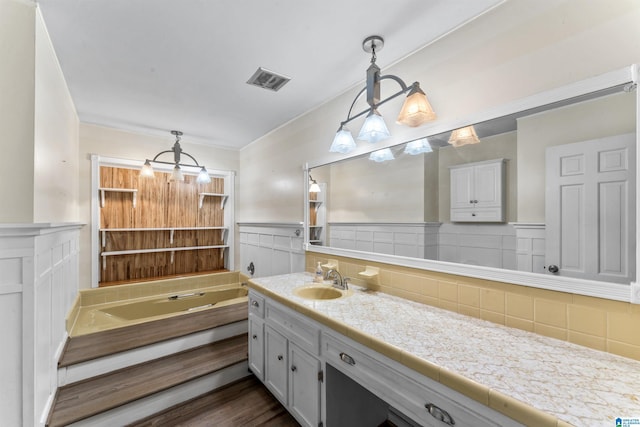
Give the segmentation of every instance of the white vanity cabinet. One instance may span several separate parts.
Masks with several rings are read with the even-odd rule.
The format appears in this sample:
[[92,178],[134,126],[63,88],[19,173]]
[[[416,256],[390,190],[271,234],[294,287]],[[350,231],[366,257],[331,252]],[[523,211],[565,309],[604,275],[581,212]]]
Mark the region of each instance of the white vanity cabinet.
[[[249,367],[296,419],[302,426],[317,427],[322,424],[322,408],[321,389],[323,378],[322,364],[319,357],[320,325],[286,307],[251,290],[249,296],[249,327],[250,331],[249,342]],[[255,300],[262,310],[252,305]],[[260,311],[264,317],[260,318]]]
[[464,164],[450,167],[450,204],[451,208],[450,215],[452,222],[504,222],[505,189],[504,181],[505,177],[505,159],[497,159],[488,161]]

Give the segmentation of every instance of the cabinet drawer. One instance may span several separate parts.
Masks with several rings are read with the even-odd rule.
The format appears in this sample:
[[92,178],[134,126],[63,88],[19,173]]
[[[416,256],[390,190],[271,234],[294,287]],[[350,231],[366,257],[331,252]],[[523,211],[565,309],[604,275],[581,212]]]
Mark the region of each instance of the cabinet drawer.
[[518,424],[487,407],[430,379],[414,373],[411,377],[408,368],[384,356],[367,349],[361,345],[345,338],[323,333],[322,338],[322,353],[327,362],[344,373],[410,418],[421,425],[439,427],[448,425],[440,419],[452,420],[455,426],[509,426]]
[[257,316],[260,318],[264,318],[264,311],[265,301],[263,297],[257,294],[250,290],[249,293],[248,303],[249,307],[249,313]]
[[315,325],[308,319],[279,304],[273,303],[270,299],[265,308],[265,318],[267,322],[275,327],[289,339],[293,340],[301,347],[315,355],[319,354],[320,331],[319,327]]
[[467,208],[465,209],[451,209],[451,222],[502,222],[504,221],[502,208],[474,208],[476,209]]

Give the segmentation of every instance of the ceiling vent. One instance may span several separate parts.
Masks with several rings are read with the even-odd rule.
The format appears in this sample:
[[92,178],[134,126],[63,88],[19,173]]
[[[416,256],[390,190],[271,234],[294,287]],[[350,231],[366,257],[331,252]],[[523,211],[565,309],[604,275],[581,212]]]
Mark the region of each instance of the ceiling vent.
[[290,79],[290,78],[259,67],[256,71],[247,82],[249,84],[266,89],[277,91],[285,85]]

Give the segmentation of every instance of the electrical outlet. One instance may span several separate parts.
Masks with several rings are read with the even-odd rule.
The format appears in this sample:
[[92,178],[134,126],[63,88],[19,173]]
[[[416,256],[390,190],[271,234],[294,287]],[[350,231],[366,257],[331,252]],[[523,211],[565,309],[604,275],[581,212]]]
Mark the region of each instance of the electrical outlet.
[[640,304],[640,283],[632,282],[631,285],[631,289],[630,302],[633,304]]

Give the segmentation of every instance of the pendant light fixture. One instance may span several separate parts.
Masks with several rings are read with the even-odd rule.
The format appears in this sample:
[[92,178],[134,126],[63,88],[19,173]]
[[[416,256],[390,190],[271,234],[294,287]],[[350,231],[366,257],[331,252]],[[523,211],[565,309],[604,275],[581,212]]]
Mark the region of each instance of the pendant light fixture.
[[[172,130],[171,134],[175,136],[176,140],[172,148],[158,153],[152,160],[146,159],[144,164],[140,172],[140,176],[145,177],[154,177],[154,172],[151,163],[156,163],[174,165],[170,178],[170,181],[184,181],[184,176],[182,172],[181,166],[194,166],[181,163],[181,155],[184,155],[190,158],[194,162],[196,167],[200,168],[196,182],[201,184],[210,183],[211,179],[208,172],[204,166],[201,166],[193,156],[183,151],[180,145],[180,137],[184,134],[180,131]],[[166,153],[173,153],[174,161],[170,162],[157,160],[157,158]]]
[[472,125],[461,128],[452,131],[448,143],[457,148],[458,147],[469,144],[475,144],[480,142],[473,125]]
[[[366,119],[358,135],[358,139],[374,143],[390,137],[390,134],[382,116],[378,111],[378,107],[402,94],[408,93],[397,119],[396,123],[412,127],[416,127],[436,119],[436,115],[431,106],[425,94],[420,88],[420,84],[416,81],[408,87],[402,79],[394,75],[380,75],[380,69],[376,63],[376,52],[381,50],[385,44],[382,37],[374,35],[366,38],[362,43],[362,47],[365,52],[372,54],[371,63],[366,73],[366,84],[355,97],[348,112],[347,117],[340,125],[330,148],[330,152],[350,153],[356,145],[351,132],[344,126],[349,122],[367,113]],[[380,81],[390,79],[396,82],[402,89],[381,101],[380,97]],[[354,105],[365,92],[369,108],[352,115]]]

